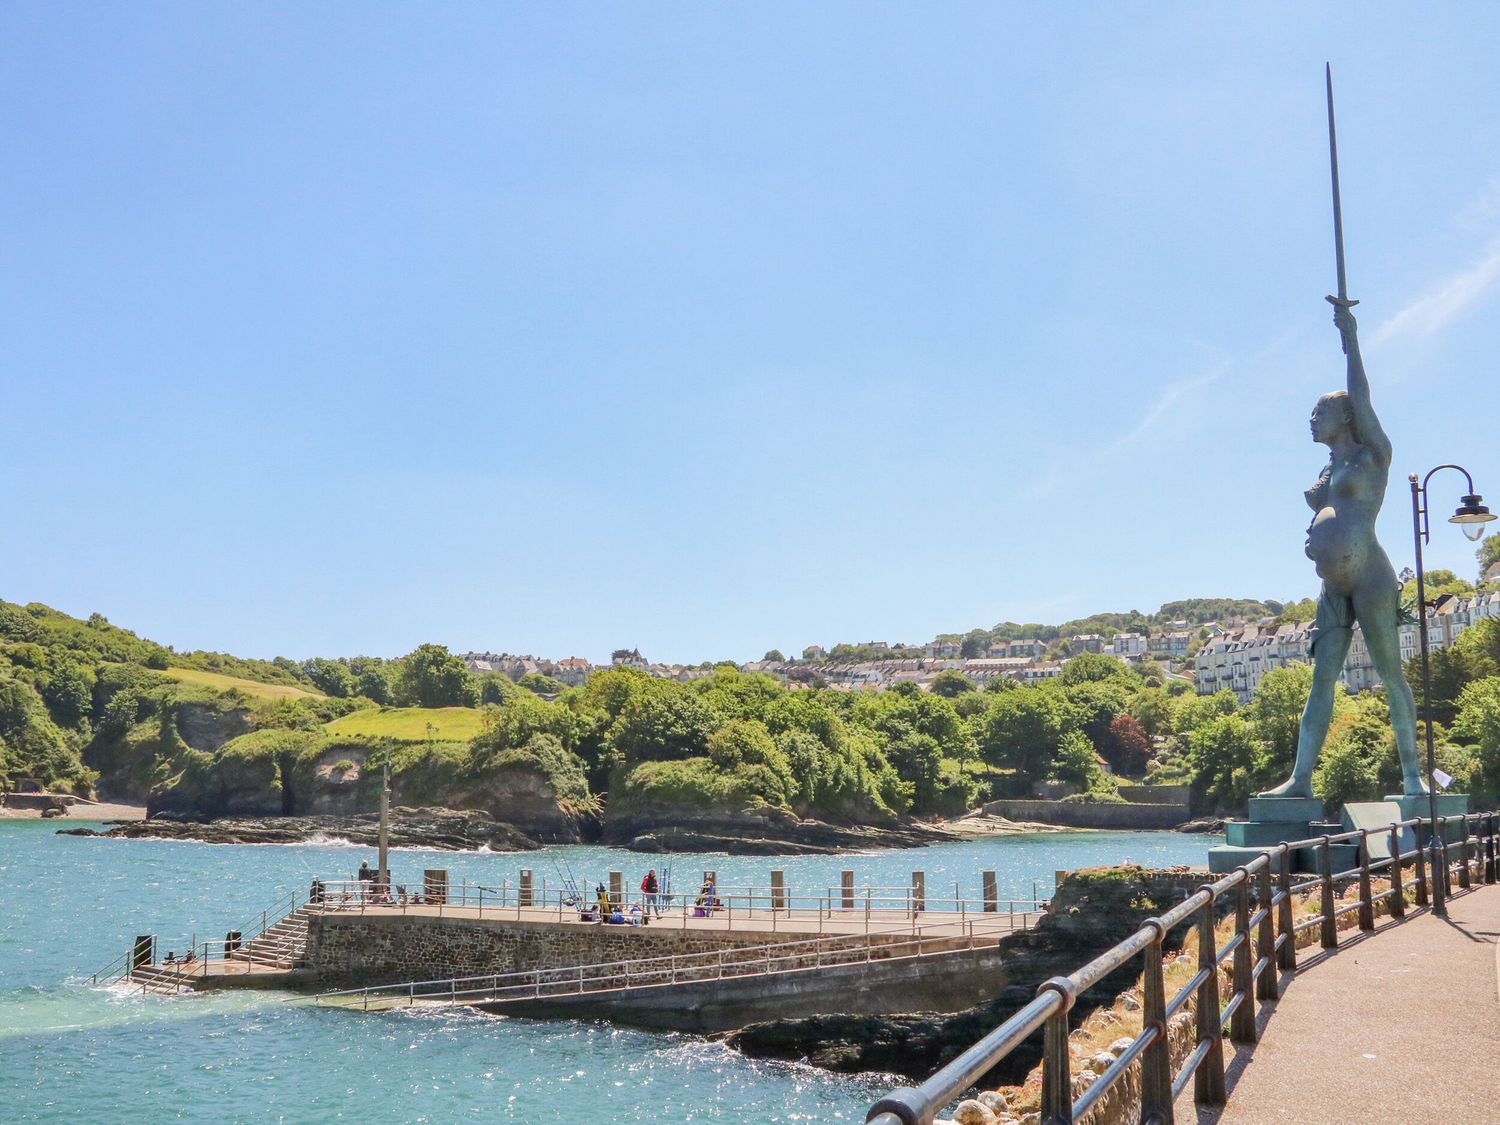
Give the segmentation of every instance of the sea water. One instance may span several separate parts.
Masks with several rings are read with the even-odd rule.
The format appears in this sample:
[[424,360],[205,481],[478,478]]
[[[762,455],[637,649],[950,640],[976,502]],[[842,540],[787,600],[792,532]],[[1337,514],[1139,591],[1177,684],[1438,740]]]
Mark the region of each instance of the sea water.
[[[333,840],[297,845],[210,845],[187,841],[117,840],[56,835],[56,822],[0,820],[0,1120],[10,1122],[448,1122],[491,1120],[518,1122],[861,1122],[870,1101],[893,1083],[892,1075],[838,1076],[797,1064],[749,1060],[705,1037],[617,1029],[602,1023],[533,1021],[459,1011],[400,1011],[374,1015],[288,1004],[284,993],[239,991],[161,998],[88,985],[89,975],[123,953],[136,934],[155,934],[162,953],[235,930],[258,931],[261,911],[306,890],[313,878],[347,879],[374,851]],[[927,848],[826,856],[643,855],[596,847],[551,848],[531,853],[462,853],[393,849],[392,879],[418,886],[424,868],[446,868],[452,882],[513,887],[522,866],[553,888],[569,877],[587,890],[618,869],[633,889],[649,867],[671,872],[675,892],[695,890],[704,870],[717,870],[720,885],[767,885],[771,868],[784,869],[789,892],[823,894],[850,868],[860,885],[908,886],[914,869],[925,871],[928,905],[939,909],[943,897],[979,898],[981,870],[996,870],[1002,900],[1049,895],[1056,870],[1125,862],[1156,866],[1201,862],[1213,836],[1097,832],[994,837]]]

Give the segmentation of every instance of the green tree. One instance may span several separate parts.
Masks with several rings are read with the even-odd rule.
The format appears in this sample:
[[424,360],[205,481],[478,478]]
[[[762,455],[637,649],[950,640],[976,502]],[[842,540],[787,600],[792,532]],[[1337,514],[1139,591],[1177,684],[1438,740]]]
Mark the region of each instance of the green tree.
[[1478,565],[1478,574],[1477,581],[1484,582],[1486,574],[1490,568],[1500,561],[1500,535],[1494,535],[1484,539],[1476,550],[1475,554]]
[[1082,652],[1068,660],[1059,677],[1061,684],[1070,685],[1118,679],[1130,680],[1135,678],[1128,668],[1120,661],[1111,656],[1100,653]]
[[975,629],[965,635],[960,644],[960,656],[966,659],[971,659],[983,656],[988,649],[989,637],[987,631]]
[[4,756],[0,763],[0,772],[12,782],[25,778],[36,779],[49,788],[63,788],[87,791],[93,779],[48,713],[42,699],[31,686],[10,678],[0,677],[0,742],[4,747]]
[[1148,687],[1136,693],[1130,701],[1129,712],[1149,739],[1170,734],[1174,729],[1174,709],[1171,698],[1163,687]]
[[762,659],[766,662],[785,663],[785,658],[779,649],[772,648],[765,653]]
[[47,676],[42,687],[42,695],[52,716],[59,725],[70,728],[77,728],[84,724],[91,714],[96,677],[92,670],[72,660],[64,660],[59,662]]
[[351,697],[358,693],[358,683],[355,676],[346,665],[338,661],[321,658],[315,658],[304,662],[301,668],[301,673],[326,695],[341,698]]
[[478,683],[468,672],[462,661],[444,646],[426,643],[399,661],[393,689],[397,703],[430,708],[449,706],[477,706],[479,699]]
[[1500,676],[1490,676],[1470,684],[1460,692],[1457,717],[1451,732],[1456,738],[1473,744],[1484,796],[1491,799],[1500,795]]
[[556,695],[565,690],[565,684],[553,677],[538,673],[526,673],[517,682],[517,686],[539,695]]
[[1093,791],[1102,780],[1103,774],[1098,763],[1096,750],[1091,741],[1079,731],[1072,731],[1063,735],[1050,768],[1050,778],[1057,780],[1072,783],[1085,792]]
[[718,724],[714,714],[698,694],[673,681],[650,680],[628,700],[610,728],[609,736],[613,746],[628,763],[686,758],[705,754],[708,739]]
[[[1290,775],[1295,760],[1301,716],[1311,688],[1313,671],[1310,664],[1294,663],[1267,672],[1262,678],[1245,712],[1246,718],[1252,723],[1262,746],[1262,752],[1256,767],[1257,779],[1271,783],[1283,780]],[[1341,688],[1335,692],[1335,715],[1347,700],[1347,694]]]
[[959,671],[950,669],[941,672],[935,677],[930,686],[932,694],[951,699],[955,698],[974,689],[973,683]]
[[1032,687],[998,694],[976,724],[980,756],[991,765],[1015,770],[1025,781],[1034,783],[1044,778],[1065,734],[1078,729],[1081,717],[1060,694],[1041,688]]
[[368,698],[377,704],[383,706],[389,705],[392,701],[391,685],[383,667],[372,666],[359,673],[356,680],[356,691],[358,695]]
[[1356,738],[1345,736],[1332,736],[1327,740],[1320,757],[1320,762],[1313,778],[1314,790],[1325,802],[1331,811],[1349,802],[1374,800],[1381,794],[1376,762]]
[[1261,749],[1254,730],[1241,714],[1229,714],[1213,718],[1194,729],[1189,737],[1189,755],[1194,787],[1213,801],[1220,808],[1241,807],[1250,795],[1251,779]]

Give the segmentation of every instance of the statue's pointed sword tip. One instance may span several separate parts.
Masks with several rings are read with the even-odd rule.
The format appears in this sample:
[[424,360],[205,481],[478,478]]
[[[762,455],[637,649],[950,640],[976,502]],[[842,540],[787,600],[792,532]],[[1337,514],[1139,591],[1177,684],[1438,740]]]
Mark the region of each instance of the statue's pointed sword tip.
[[1338,293],[1337,298],[1329,297],[1330,302],[1350,306],[1356,303],[1348,299],[1344,252],[1337,148],[1331,70],[1331,63],[1325,62],[1325,75],[1327,94],[1327,107],[1334,231]]

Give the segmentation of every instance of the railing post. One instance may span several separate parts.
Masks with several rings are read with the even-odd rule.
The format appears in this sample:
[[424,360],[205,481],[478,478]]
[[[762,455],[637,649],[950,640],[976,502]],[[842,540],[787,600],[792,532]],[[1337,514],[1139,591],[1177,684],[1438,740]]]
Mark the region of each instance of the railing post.
[[1163,960],[1166,929],[1158,919],[1150,918],[1142,925],[1154,928],[1155,936],[1145,951],[1142,1005],[1143,1028],[1155,1028],[1156,1034],[1152,1043],[1146,1047],[1141,1057],[1141,1119],[1158,1121],[1170,1125],[1173,1120],[1171,1057],[1167,1026]]
[[1389,846],[1391,859],[1390,876],[1391,882],[1390,913],[1393,918],[1403,918],[1405,914],[1405,906],[1402,873],[1402,860],[1400,844],[1401,831],[1398,825],[1393,823],[1389,831],[1390,839]]
[[1460,843],[1460,851],[1461,863],[1459,875],[1459,884],[1461,889],[1467,889],[1471,888],[1469,819],[1466,815],[1461,818],[1462,835]]
[[1284,841],[1273,854],[1279,855],[1281,866],[1278,874],[1280,901],[1278,915],[1278,927],[1282,940],[1279,957],[1279,968],[1284,971],[1293,971],[1296,967],[1296,937],[1292,898],[1292,882],[1291,878],[1292,852]]
[[1070,1068],[1068,1014],[1076,1000],[1076,991],[1072,982],[1065,977],[1055,977],[1041,984],[1038,994],[1050,991],[1057,993],[1061,1001],[1058,1010],[1046,1020],[1044,1032],[1041,1125],[1069,1125],[1073,1122],[1072,1105],[1072,1086]]
[[1333,949],[1338,947],[1337,922],[1334,912],[1335,908],[1334,887],[1332,873],[1331,846],[1330,837],[1325,834],[1320,838],[1319,850],[1321,885],[1321,946],[1326,949]]
[[1485,884],[1493,884],[1494,878],[1493,828],[1491,814],[1483,814],[1479,820],[1479,831],[1478,850],[1482,873],[1481,878]]
[[1418,907],[1428,906],[1430,901],[1428,886],[1425,846],[1421,839],[1422,823],[1419,817],[1413,828],[1415,848],[1416,886],[1414,896],[1414,905]]
[[1258,875],[1257,895],[1262,915],[1258,929],[1257,960],[1265,962],[1257,984],[1257,996],[1262,1001],[1275,1001],[1278,997],[1277,965],[1275,953],[1274,911],[1271,878],[1271,863],[1268,855]]
[[1437,878],[1438,872],[1434,871],[1434,896],[1435,906],[1452,896],[1451,863],[1447,839],[1447,817],[1439,817],[1437,820],[1434,865],[1441,864],[1441,878]]
[[1485,844],[1485,882],[1492,883],[1500,878],[1500,870],[1497,870],[1496,857],[1496,833],[1500,826],[1500,819],[1493,812],[1484,818]]
[[1358,916],[1358,923],[1361,931],[1370,931],[1374,929],[1374,915],[1370,867],[1368,829],[1360,829],[1360,865],[1359,888],[1360,902]]
[[1250,923],[1250,876],[1244,867],[1240,867],[1241,880],[1235,889],[1235,933],[1238,943],[1235,949],[1233,964],[1233,987],[1240,1000],[1231,1019],[1230,1033],[1232,1041],[1239,1043],[1253,1043],[1257,1040],[1253,981],[1254,953]]
[[1198,967],[1205,977],[1199,987],[1196,1002],[1198,1042],[1207,1045],[1207,1050],[1195,1073],[1195,1101],[1201,1105],[1224,1105],[1226,1096],[1222,1040],[1223,1032],[1214,919],[1215,905],[1211,885],[1206,884],[1199,890],[1208,892],[1207,900],[1198,910]]

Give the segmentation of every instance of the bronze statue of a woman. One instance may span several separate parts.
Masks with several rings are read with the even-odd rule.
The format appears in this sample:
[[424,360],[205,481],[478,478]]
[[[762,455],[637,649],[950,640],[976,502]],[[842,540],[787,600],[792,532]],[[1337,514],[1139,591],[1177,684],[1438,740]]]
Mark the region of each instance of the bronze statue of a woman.
[[1313,632],[1314,679],[1301,720],[1294,771],[1285,783],[1260,795],[1270,797],[1313,797],[1312,776],[1329,727],[1338,682],[1352,638],[1352,627],[1357,621],[1376,670],[1385,686],[1407,797],[1427,793],[1417,760],[1414,695],[1404,676],[1399,650],[1399,588],[1392,564],[1375,537],[1375,522],[1384,498],[1392,454],[1391,445],[1374,412],[1357,339],[1357,324],[1346,299],[1330,297],[1347,356],[1347,391],[1333,391],[1319,399],[1310,417],[1313,440],[1331,447],[1330,461],[1304,497],[1315,514],[1308,529],[1305,550],[1322,581]]

